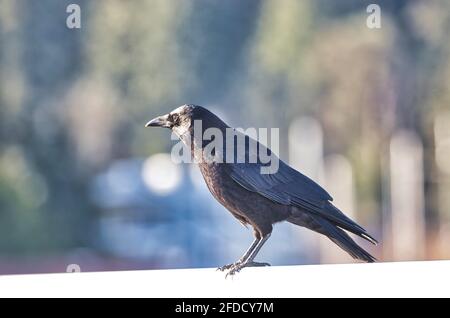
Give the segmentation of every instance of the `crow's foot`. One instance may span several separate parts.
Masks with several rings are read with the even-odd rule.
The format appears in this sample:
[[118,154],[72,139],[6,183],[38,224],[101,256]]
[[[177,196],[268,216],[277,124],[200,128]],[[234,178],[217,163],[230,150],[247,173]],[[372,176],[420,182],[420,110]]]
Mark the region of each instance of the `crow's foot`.
[[230,267],[228,272],[226,275],[226,277],[235,275],[236,273],[240,272],[243,268],[248,267],[257,267],[270,266],[270,264],[269,263],[251,262],[247,262],[245,263],[241,263],[235,264],[235,265]]
[[241,264],[242,263],[241,261],[237,261],[237,262],[230,264],[225,265],[221,267],[217,268],[217,270],[223,271],[231,269]]

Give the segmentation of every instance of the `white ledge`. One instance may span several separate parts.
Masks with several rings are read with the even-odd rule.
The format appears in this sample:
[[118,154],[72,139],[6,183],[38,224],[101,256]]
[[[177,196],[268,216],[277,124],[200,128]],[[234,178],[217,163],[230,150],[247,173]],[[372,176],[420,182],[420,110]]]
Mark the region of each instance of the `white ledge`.
[[225,279],[224,273],[211,269],[159,270],[91,273],[70,273],[60,274],[0,276],[0,297],[136,297],[339,297],[450,297],[450,261],[430,261],[428,262],[411,262],[389,263],[332,265],[266,267],[262,268],[246,268],[232,278]]

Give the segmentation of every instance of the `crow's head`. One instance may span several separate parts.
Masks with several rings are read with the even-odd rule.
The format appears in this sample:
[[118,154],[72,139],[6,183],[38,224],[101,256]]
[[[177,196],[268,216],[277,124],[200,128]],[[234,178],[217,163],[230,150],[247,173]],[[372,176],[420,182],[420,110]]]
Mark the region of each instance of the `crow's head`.
[[185,126],[189,127],[193,113],[192,115],[194,109],[200,106],[190,105],[184,105],[179,107],[167,114],[162,116],[157,117],[149,121],[146,125],[146,127],[161,127],[173,129],[177,127]]
[[165,115],[157,117],[153,119],[146,124],[146,127],[162,127],[171,129],[175,133],[179,136],[181,136],[187,132],[192,130],[193,124],[195,120],[201,120],[207,128],[209,123],[216,122],[217,120],[221,122],[216,116],[206,109],[200,106],[195,105],[191,104],[187,104],[177,108],[169,113]]

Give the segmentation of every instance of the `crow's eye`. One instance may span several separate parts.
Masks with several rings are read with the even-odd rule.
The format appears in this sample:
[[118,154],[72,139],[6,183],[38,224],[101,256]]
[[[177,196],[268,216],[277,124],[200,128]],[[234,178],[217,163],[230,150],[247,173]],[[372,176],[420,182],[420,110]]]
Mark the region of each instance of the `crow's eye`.
[[173,124],[174,125],[178,125],[179,123],[179,116],[176,114],[171,114],[169,118],[169,119]]

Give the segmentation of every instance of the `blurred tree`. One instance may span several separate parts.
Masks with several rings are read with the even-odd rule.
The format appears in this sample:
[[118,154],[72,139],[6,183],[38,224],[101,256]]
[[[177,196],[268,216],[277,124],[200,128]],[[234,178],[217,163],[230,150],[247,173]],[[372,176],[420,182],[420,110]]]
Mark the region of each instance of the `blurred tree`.
[[60,101],[61,93],[79,72],[81,48],[80,43],[80,33],[69,31],[65,26],[65,9],[69,1],[45,1],[39,2],[3,0],[0,6],[2,47],[1,63],[2,75],[1,85],[2,97],[2,135],[1,170],[3,199],[0,227],[2,238],[0,242],[0,251],[12,253],[35,253],[85,244],[89,236],[89,230],[86,226],[89,212],[85,186],[85,176],[79,174],[71,150],[64,123],[59,114],[64,111]]
[[[0,253],[34,253],[95,245],[90,226],[99,218],[89,198],[89,186],[94,176],[118,159],[140,157],[170,149],[166,131],[156,130],[150,134],[142,127],[147,119],[186,102],[198,103],[226,113],[224,117],[233,125],[281,127],[281,136],[287,136],[289,126],[296,117],[308,115],[319,122],[324,134],[324,155],[341,154],[350,160],[356,191],[355,212],[375,225],[382,209],[388,211],[388,147],[391,136],[399,127],[417,132],[424,147],[427,222],[433,224],[429,233],[435,233],[443,221],[450,224],[446,195],[450,180],[442,166],[442,139],[439,156],[435,150],[435,139],[442,138],[445,120],[435,121],[449,109],[450,55],[449,45],[450,7],[446,0],[410,1],[379,0],[382,10],[382,29],[372,30],[365,27],[367,1],[334,0],[192,1],[147,0],[143,1],[100,0],[94,1],[79,0],[82,12],[82,29],[69,31],[65,25],[67,0],[0,0]],[[287,138],[283,138],[282,155],[287,153]]]

